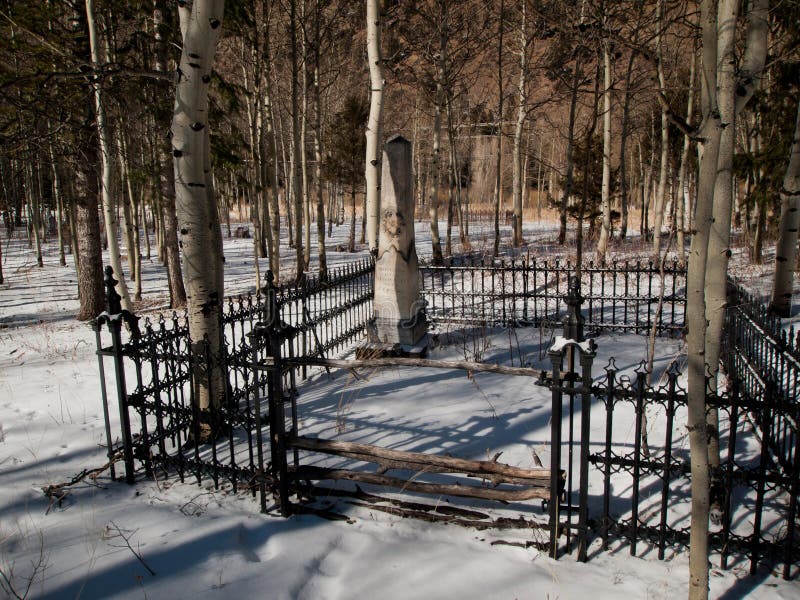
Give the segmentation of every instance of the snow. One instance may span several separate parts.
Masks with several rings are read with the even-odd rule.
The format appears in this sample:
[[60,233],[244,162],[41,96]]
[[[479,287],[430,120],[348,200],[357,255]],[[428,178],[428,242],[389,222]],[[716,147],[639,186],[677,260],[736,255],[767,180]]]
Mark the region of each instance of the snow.
[[[533,532],[480,531],[451,525],[425,523],[339,502],[333,508],[348,515],[349,521],[332,521],[311,515],[295,515],[289,519],[260,514],[258,503],[250,495],[170,480],[140,480],[132,486],[110,481],[107,471],[95,483],[77,485],[61,505],[51,505],[40,489],[105,463],[105,442],[94,335],[90,327],[71,319],[77,308],[73,268],[57,266],[57,250],[52,242],[45,246],[45,269],[39,269],[22,239],[3,240],[3,269],[7,282],[0,287],[0,416],[0,568],[22,596],[31,577],[30,598],[249,598],[520,598],[579,599],[684,597],[688,583],[688,554],[682,553],[658,562],[652,550],[631,558],[627,548],[605,553],[590,552],[590,562],[583,564],[566,555],[556,562],[534,548],[491,544],[495,541],[532,539]],[[302,430],[311,434],[418,451],[434,451],[481,459],[502,451],[502,462],[531,468],[533,449],[548,464],[549,394],[526,378],[479,374],[470,380],[463,372],[392,368],[363,374],[367,380],[354,380],[346,373],[316,374],[300,388],[299,408]],[[477,346],[486,360],[545,367],[550,339],[537,330],[489,332],[478,341],[455,329],[440,335],[435,358],[462,358]],[[726,571],[712,568],[711,595],[716,598],[798,598],[800,585],[761,570],[755,578],[747,576],[749,565],[743,562]],[[643,337],[599,335],[596,370],[612,355],[629,374],[646,354]],[[228,292],[252,290],[252,240],[226,239]],[[144,293],[146,306],[165,306],[166,285],[156,260],[145,263]],[[531,501],[500,508],[481,503],[480,509],[529,517],[546,522],[540,503]],[[680,349],[676,341],[661,344],[662,368]],[[346,239],[347,227],[337,227],[330,248]],[[347,253],[331,253],[331,263],[352,259]],[[313,456],[322,465],[332,460]]]

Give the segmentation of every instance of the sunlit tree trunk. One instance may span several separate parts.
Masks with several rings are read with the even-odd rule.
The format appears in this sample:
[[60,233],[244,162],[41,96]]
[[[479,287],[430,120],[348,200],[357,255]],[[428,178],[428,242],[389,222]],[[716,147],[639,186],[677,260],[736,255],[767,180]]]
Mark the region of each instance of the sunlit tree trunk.
[[430,200],[429,210],[432,250],[432,260],[434,264],[443,264],[443,258],[438,221],[439,190],[441,182],[441,133],[442,109],[444,104],[447,46],[446,23],[447,19],[446,6],[442,3],[440,15],[440,25],[441,29],[439,41],[439,55],[436,67],[436,85],[434,105],[434,119],[432,131],[432,154]]
[[517,118],[513,143],[513,207],[514,215],[512,243],[515,248],[523,244],[522,226],[523,222],[523,193],[525,188],[524,171],[522,160],[522,137],[527,108],[526,84],[527,80],[527,33],[526,4],[522,1],[520,9],[520,68],[518,88],[518,103]]
[[[611,59],[607,41],[603,41],[603,65],[604,79],[603,102],[603,145],[602,168],[601,197],[601,229],[596,252],[596,261],[601,264],[605,263],[611,231],[611,106],[612,78]],[[588,173],[583,176],[588,180]]]
[[709,528],[710,488],[708,453],[708,437],[706,421],[705,296],[705,272],[712,215],[713,192],[720,132],[720,122],[715,98],[717,50],[716,0],[703,0],[701,6],[702,47],[701,104],[703,119],[699,132],[702,144],[694,227],[689,254],[687,281],[687,306],[686,311],[688,376],[687,425],[689,433],[691,477],[690,561],[689,600],[705,600],[708,596],[708,532]]
[[304,272],[304,257],[302,233],[303,209],[303,199],[301,169],[301,154],[303,150],[301,143],[300,112],[300,101],[299,94],[300,90],[299,71],[300,67],[298,54],[297,31],[298,26],[297,9],[297,0],[290,0],[290,32],[291,82],[291,113],[292,124],[291,169],[291,191],[294,209],[294,238],[295,248],[296,280],[300,282]]
[[[686,178],[687,166],[691,142],[690,137],[687,132],[684,136],[684,142],[680,162],[678,176],[678,187],[676,211],[676,232],[678,260],[681,266],[685,266],[686,262],[685,237],[686,221],[685,217],[686,211]],[[691,120],[694,107],[694,84],[696,64],[697,58],[694,50],[691,57],[689,85],[687,105],[687,123]]]
[[327,258],[325,244],[325,206],[323,192],[322,165],[324,154],[323,144],[322,115],[323,107],[321,93],[321,53],[320,49],[321,43],[321,0],[316,0],[314,21],[315,39],[314,50],[313,97],[315,112],[314,135],[315,169],[318,258],[319,263],[318,270],[321,281],[325,281],[327,277]]
[[[183,45],[172,126],[172,140],[175,174],[176,205],[183,251],[183,272],[186,286],[190,337],[195,353],[205,353],[204,339],[213,354],[221,349],[220,312],[224,290],[222,285],[223,265],[220,249],[221,233],[210,173],[209,155],[208,90],[216,45],[221,32],[224,1],[195,0],[193,4],[179,5]],[[195,378],[198,407],[202,410],[219,405],[224,391],[223,377],[212,355],[212,364],[204,364]],[[211,433],[203,429],[200,434],[204,437]]]
[[306,148],[307,142],[308,120],[308,55],[305,29],[306,17],[306,0],[302,0],[300,7],[301,53],[301,86],[302,96],[300,118],[301,141],[300,145],[301,183],[304,229],[304,270],[309,271],[311,251],[311,214],[308,177],[308,165]]
[[370,110],[366,133],[366,167],[365,165],[367,239],[370,252],[377,251],[378,233],[378,225],[380,210],[380,193],[382,142],[383,100],[384,78],[380,45],[381,9],[380,0],[367,0],[367,45],[370,79]]
[[499,255],[500,235],[499,217],[502,194],[502,156],[504,91],[503,86],[503,55],[505,51],[503,44],[505,1],[501,0],[499,10],[498,28],[499,28],[497,51],[498,99],[497,130],[497,156],[494,199],[494,227],[493,256]]
[[450,233],[449,229],[452,223],[453,212],[455,212],[459,229],[459,240],[464,251],[470,250],[471,245],[468,239],[465,223],[465,213],[462,203],[462,193],[460,169],[456,144],[457,136],[457,131],[453,119],[449,90],[446,90],[447,101],[446,102],[446,109],[451,171],[455,186],[454,207],[449,208],[448,221],[448,241],[450,237]]
[[800,104],[798,104],[798,110],[788,166],[784,178],[780,193],[781,197],[781,212],[779,228],[779,236],[776,246],[776,257],[774,283],[770,308],[773,313],[782,317],[790,317],[793,285],[793,278],[797,263],[798,228],[800,227]]
[[262,2],[262,11],[264,18],[263,52],[262,57],[264,65],[264,92],[260,109],[262,113],[262,120],[266,125],[265,137],[261,140],[263,149],[262,156],[267,154],[267,144],[270,162],[261,168],[269,168],[269,176],[270,190],[268,211],[270,215],[271,234],[270,267],[277,282],[280,278],[280,227],[279,186],[279,171],[278,148],[273,101],[272,58],[271,54],[270,37],[271,3]]
[[[159,193],[158,204],[160,208],[159,223],[164,223],[164,249],[171,308],[183,307],[186,303],[186,294],[181,267],[181,259],[178,244],[178,224],[175,201],[175,175],[171,152],[172,148],[169,140],[165,138],[163,143],[157,144],[157,149],[159,176]],[[155,0],[153,13],[155,42],[155,66],[157,71],[167,72],[167,54],[165,25],[163,21],[164,10],[166,10],[166,0]],[[146,249],[146,255],[149,260],[151,253],[150,242],[145,218],[143,220]],[[144,215],[144,202],[142,202],[142,210]]]
[[[127,310],[132,310],[132,306],[121,264],[121,259],[118,235],[118,218],[111,192],[112,180],[112,162],[110,142],[105,117],[103,98],[100,81],[95,78],[92,82],[95,110],[95,119],[102,170],[101,181],[101,192],[106,236],[108,247],[109,262],[118,281],[116,289],[121,298],[122,307]],[[94,17],[93,0],[85,0],[85,5],[92,65],[96,72],[100,65],[98,41]]]
[[[695,232],[692,238],[687,279],[688,423],[691,459],[692,511],[690,534],[690,566],[689,599],[704,600],[708,597],[708,518],[710,499],[709,461],[719,461],[715,427],[716,411],[706,412],[706,369],[712,373],[711,385],[718,369],[720,340],[724,315],[730,220],[732,205],[732,165],[736,113],[747,103],[760,81],[766,56],[768,0],[755,0],[750,4],[745,53],[737,74],[734,56],[736,26],[739,4],[736,0],[720,0],[718,8],[715,0],[704,0],[701,5],[703,52],[701,99],[703,123],[698,134],[703,143],[695,215]],[[709,448],[709,428],[713,444]]]
[[565,182],[559,207],[559,217],[560,223],[558,239],[558,243],[563,246],[566,242],[567,224],[567,212],[569,201],[573,191],[574,173],[574,157],[575,131],[577,104],[580,80],[582,77],[577,59],[574,65],[573,72],[568,125],[568,130],[566,154],[566,169]]
[[[766,56],[768,0],[756,0],[749,5],[747,44],[741,71],[737,71],[735,41],[739,4],[736,0],[720,0],[718,9],[717,104],[722,126],[713,197],[713,210],[707,262],[705,287],[707,328],[706,335],[706,358],[710,375],[709,384],[711,392],[716,392],[723,330],[727,305],[727,272],[729,258],[731,254],[730,237],[734,195],[733,184],[733,168],[735,145],[736,116],[744,105],[742,99],[749,98],[759,83]],[[712,466],[720,465],[717,410],[710,410],[709,415],[710,442],[709,456]]]
[[[658,184],[653,211],[653,255],[656,260],[660,260],[661,250],[661,232],[665,207],[667,179],[669,162],[669,119],[666,105],[662,105],[661,114],[661,152]],[[657,25],[659,33],[657,40],[657,73],[659,84],[659,93],[663,95],[666,93],[666,81],[663,63],[663,42],[664,14],[665,9],[664,0],[659,0]]]

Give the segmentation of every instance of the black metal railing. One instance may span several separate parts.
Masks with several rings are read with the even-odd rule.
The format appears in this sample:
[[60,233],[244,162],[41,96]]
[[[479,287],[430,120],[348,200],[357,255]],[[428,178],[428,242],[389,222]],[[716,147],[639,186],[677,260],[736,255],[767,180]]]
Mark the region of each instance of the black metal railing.
[[[227,299],[220,307],[221,342],[215,348],[207,338],[191,343],[187,313],[175,313],[142,320],[122,310],[114,288],[113,272],[106,270],[109,307],[95,322],[109,457],[121,447],[125,457],[125,479],[132,483],[136,469],[143,468],[147,475],[158,476],[159,468],[175,472],[182,481],[192,477],[200,484],[209,477],[217,487],[227,482],[235,490],[261,491],[261,502],[265,505],[265,490],[270,481],[263,450],[270,442],[263,439],[269,419],[268,401],[269,375],[259,366],[275,353],[262,335],[254,335],[260,327],[274,324],[282,329],[280,354],[292,357],[336,355],[360,337],[371,314],[373,261],[368,258],[329,270],[326,278],[312,277],[276,288],[269,273],[264,288],[256,295],[244,295]],[[282,371],[282,387],[294,398],[296,381],[307,376],[307,367],[294,366]],[[119,443],[114,443],[109,414],[109,393],[116,390],[121,429]],[[113,386],[106,385],[105,360],[113,361]]]
[[[559,322],[567,310],[563,301],[569,278],[576,270],[571,261],[539,260],[530,256],[511,260],[486,258],[477,254],[454,259],[444,266],[425,264],[421,266],[421,292],[427,303],[426,311],[430,321],[472,324],[550,326]],[[581,289],[585,291],[587,302],[584,308],[587,326],[596,331],[621,331],[641,334],[649,333],[655,322],[658,335],[680,336],[684,327],[686,271],[675,261],[665,264],[663,270],[654,262],[625,261],[598,265],[590,261],[581,268]]]
[[[689,445],[686,431],[687,395],[678,366],[674,362],[659,373],[649,373],[644,361],[634,370],[619,369],[612,358],[601,377],[594,380],[584,372],[587,361],[591,365],[592,351],[577,345],[581,335],[567,333],[568,323],[565,319],[565,336],[551,349],[552,375],[544,373],[540,382],[551,389],[553,396],[553,418],[552,453],[566,473],[565,510],[551,514],[551,531],[564,531],[568,550],[576,541],[579,559],[584,559],[591,535],[600,536],[604,551],[613,543],[627,545],[632,556],[644,545],[664,558],[669,549],[688,547],[691,509]],[[800,565],[800,550],[796,539],[800,472],[800,436],[798,432],[798,373],[793,332],[784,333],[778,322],[738,289],[738,301],[729,304],[723,358],[727,384],[706,398],[707,410],[717,412],[720,453],[719,466],[711,466],[713,507],[709,543],[726,569],[732,557],[749,560],[752,572],[763,562],[783,564],[783,577],[789,579]],[[589,497],[583,484],[589,465],[602,480],[602,494]],[[557,556],[559,546],[553,532],[550,553]],[[566,350],[571,351],[570,368],[562,369]],[[587,409],[587,393],[595,399],[591,409]],[[590,426],[598,418],[603,425]]]
[[[553,393],[553,418],[551,472],[566,475],[551,503],[551,554],[558,555],[560,534],[566,532],[568,550],[575,539],[580,557],[585,559],[592,534],[600,537],[603,549],[613,544],[628,544],[633,554],[646,544],[664,558],[670,548],[688,545],[690,471],[685,427],[687,396],[677,364],[657,373],[619,369],[612,360],[600,375],[591,372],[592,345],[583,347],[583,327],[589,334],[610,330],[675,334],[683,329],[685,272],[673,263],[667,268],[631,263],[583,267],[580,282],[568,279],[575,271],[569,263],[516,260],[487,262],[468,258],[443,267],[423,266],[421,280],[430,320],[491,324],[552,326],[563,320],[564,338],[575,341],[550,354],[557,371],[540,379]],[[109,455],[117,453],[110,425],[110,391],[116,391],[120,415],[120,439],[128,482],[139,468],[152,475],[165,468],[179,475],[258,494],[264,509],[270,491],[284,507],[288,463],[273,460],[276,451],[285,459],[287,446],[273,447],[296,433],[296,382],[309,374],[307,357],[333,358],[360,340],[372,312],[374,262],[367,259],[331,270],[326,278],[275,287],[270,279],[258,295],[227,299],[220,310],[221,343],[215,349],[205,340],[191,344],[186,314],[175,314],[142,320],[121,309],[111,273],[107,277],[108,310],[95,321]],[[720,466],[713,469],[717,507],[709,541],[725,568],[731,556],[748,559],[753,569],[765,560],[783,562],[786,578],[800,562],[797,539],[798,493],[800,486],[800,408],[800,337],[740,288],[732,287],[725,330],[720,391],[707,399],[708,408],[720,413]],[[203,390],[217,385],[216,400],[201,410]],[[112,360],[114,386],[106,386],[104,361]],[[586,481],[602,480],[602,493],[587,493]]]

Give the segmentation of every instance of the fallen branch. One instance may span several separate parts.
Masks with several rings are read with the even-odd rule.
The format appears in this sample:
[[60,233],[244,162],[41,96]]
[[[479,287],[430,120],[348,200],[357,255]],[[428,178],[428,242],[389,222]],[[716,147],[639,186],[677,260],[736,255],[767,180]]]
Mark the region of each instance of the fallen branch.
[[44,495],[51,499],[45,514],[49,514],[52,507],[56,502],[60,508],[62,503],[69,494],[69,488],[89,479],[94,486],[98,476],[110,468],[113,464],[122,459],[123,454],[123,450],[119,448],[111,457],[108,462],[99,467],[91,469],[85,469],[76,475],[69,481],[56,484],[49,485],[42,488]]
[[424,510],[414,510],[391,506],[384,506],[353,501],[347,501],[354,506],[384,512],[392,515],[415,519],[427,522],[442,522],[478,530],[499,529],[503,530],[510,529],[545,529],[548,525],[531,520],[527,520],[522,517],[517,518],[501,517],[493,520],[481,521],[460,518],[455,516],[440,514]]
[[[539,378],[541,370],[523,367],[512,367],[501,365],[467,361],[451,361],[402,357],[378,358],[363,360],[324,359],[316,357],[296,357],[283,359],[285,365],[307,365],[331,367],[350,369],[363,368],[372,368],[394,366],[404,366],[451,369],[459,369],[474,372],[488,372],[508,375],[523,376]],[[272,362],[268,360],[264,363],[264,368],[270,368]]]
[[534,499],[550,499],[549,487],[532,487],[511,490],[505,489],[489,489],[480,487],[455,484],[443,484],[423,483],[379,475],[374,473],[355,471],[343,469],[331,469],[309,466],[301,466],[289,470],[294,479],[303,480],[348,480],[395,488],[397,489],[436,495],[466,497],[512,502]]
[[434,505],[397,499],[398,498],[385,497],[365,492],[360,486],[356,485],[356,490],[330,488],[319,486],[312,486],[302,491],[315,499],[320,499],[330,497],[337,497],[354,498],[370,504],[387,503],[405,509],[427,512],[434,512],[444,515],[460,517],[467,520],[478,521],[491,519],[488,514],[474,510],[441,503]]
[[549,486],[550,476],[550,469],[526,469],[512,466],[492,460],[478,461],[431,454],[387,449],[372,445],[353,442],[329,440],[302,436],[294,436],[287,441],[289,447],[342,456],[356,460],[376,463],[388,468],[408,470],[418,472],[451,473],[464,473],[488,479],[504,479],[511,483],[538,486]]

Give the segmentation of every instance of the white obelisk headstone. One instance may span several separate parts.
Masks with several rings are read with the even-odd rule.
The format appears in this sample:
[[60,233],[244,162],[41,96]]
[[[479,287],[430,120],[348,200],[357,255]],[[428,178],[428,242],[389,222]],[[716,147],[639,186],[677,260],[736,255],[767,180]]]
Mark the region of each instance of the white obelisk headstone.
[[427,324],[419,291],[419,268],[415,245],[413,184],[411,143],[400,135],[389,138],[384,147],[382,162],[381,195],[378,250],[375,273],[374,312],[374,325],[371,329],[371,342],[392,346],[400,343],[406,352],[426,345]]

